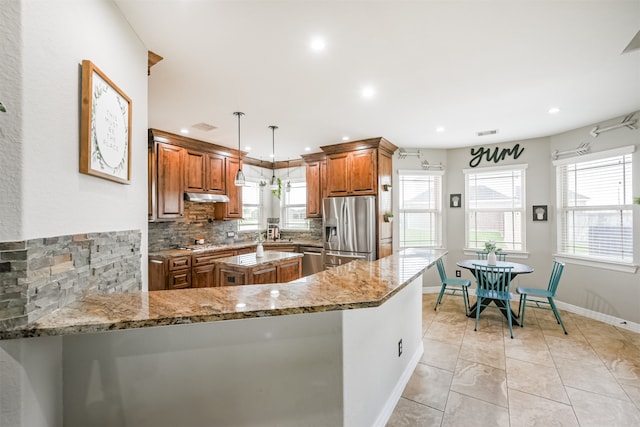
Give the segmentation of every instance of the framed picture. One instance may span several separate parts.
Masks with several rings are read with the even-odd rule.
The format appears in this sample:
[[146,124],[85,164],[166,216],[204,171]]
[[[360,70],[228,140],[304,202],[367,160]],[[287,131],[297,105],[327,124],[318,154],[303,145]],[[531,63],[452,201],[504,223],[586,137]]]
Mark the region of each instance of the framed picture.
[[547,221],[548,217],[548,212],[547,205],[533,205],[533,221]]
[[80,144],[80,172],[126,184],[130,184],[131,128],[131,100],[100,70],[91,62],[83,59],[82,66],[81,123]]
[[460,194],[450,194],[450,207],[453,208],[460,208],[462,204],[462,195]]

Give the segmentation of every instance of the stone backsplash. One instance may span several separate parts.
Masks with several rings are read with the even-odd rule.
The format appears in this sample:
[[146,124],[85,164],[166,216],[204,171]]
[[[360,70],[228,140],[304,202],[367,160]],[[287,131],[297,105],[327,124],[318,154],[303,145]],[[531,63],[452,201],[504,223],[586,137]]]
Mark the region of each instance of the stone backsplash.
[[[238,231],[238,220],[214,221],[214,204],[210,203],[185,202],[183,220],[160,222],[150,222],[148,229],[148,244],[150,253],[182,246],[193,245],[195,240],[202,238],[208,244],[229,244],[255,241],[256,231]],[[309,219],[310,230],[285,230],[281,232],[282,239],[307,240],[320,240],[322,235],[322,219]],[[237,235],[233,238],[227,238],[227,231],[234,231]]]
[[141,230],[124,231],[91,233],[42,238],[16,242],[0,242],[0,329],[8,329],[35,321],[44,315],[75,300],[80,296],[90,293],[116,293],[136,291],[140,290],[142,285],[141,272]]

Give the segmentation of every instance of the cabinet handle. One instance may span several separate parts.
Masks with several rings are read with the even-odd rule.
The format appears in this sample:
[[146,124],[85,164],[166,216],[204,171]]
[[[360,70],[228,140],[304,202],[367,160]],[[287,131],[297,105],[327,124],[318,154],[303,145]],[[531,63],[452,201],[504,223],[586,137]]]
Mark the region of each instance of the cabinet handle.
[[151,263],[161,264],[165,263],[163,261],[159,260],[150,260]]

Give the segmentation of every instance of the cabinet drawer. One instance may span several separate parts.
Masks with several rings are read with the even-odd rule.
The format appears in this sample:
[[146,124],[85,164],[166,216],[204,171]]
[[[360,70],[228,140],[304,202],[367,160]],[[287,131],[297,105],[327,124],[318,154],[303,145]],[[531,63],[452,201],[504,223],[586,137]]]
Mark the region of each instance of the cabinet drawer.
[[191,287],[191,272],[190,268],[185,270],[173,271],[169,274],[169,281],[168,285],[169,289],[182,289]]
[[171,271],[185,268],[191,266],[191,257],[187,255],[185,256],[171,257],[169,260],[169,270]]
[[214,263],[216,259],[224,258],[235,255],[235,251],[219,251],[217,252],[210,252],[202,254],[193,255],[193,266],[206,265]]

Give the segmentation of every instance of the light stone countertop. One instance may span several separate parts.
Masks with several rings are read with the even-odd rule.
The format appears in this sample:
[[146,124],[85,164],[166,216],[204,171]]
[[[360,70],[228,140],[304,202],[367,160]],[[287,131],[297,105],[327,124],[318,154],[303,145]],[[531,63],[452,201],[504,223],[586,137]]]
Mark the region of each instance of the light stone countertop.
[[264,250],[264,257],[257,257],[255,253],[251,253],[215,259],[215,263],[222,264],[232,267],[252,267],[295,258],[302,258],[304,254],[292,252],[281,252],[268,250]]
[[376,261],[356,261],[284,284],[274,284],[190,289],[88,296],[57,310],[33,323],[18,329],[0,331],[0,339],[5,339],[101,332],[112,330],[263,317],[352,309],[380,306],[447,253],[443,250],[421,249],[408,249]]

